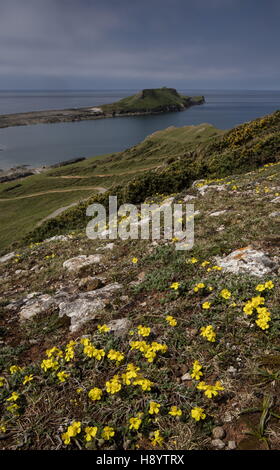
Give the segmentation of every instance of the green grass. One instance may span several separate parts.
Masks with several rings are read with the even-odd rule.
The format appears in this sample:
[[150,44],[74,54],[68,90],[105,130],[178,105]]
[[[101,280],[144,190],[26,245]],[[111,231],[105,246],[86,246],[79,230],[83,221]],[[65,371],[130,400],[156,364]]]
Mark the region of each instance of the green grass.
[[[55,169],[51,169],[41,174],[32,176],[21,180],[0,184],[0,252],[5,250],[14,242],[23,238],[33,229],[37,223],[59,208],[96,194],[96,191],[82,188],[99,187],[109,188],[117,184],[126,183],[133,178],[159,166],[166,166],[171,157],[176,159],[177,155],[191,151],[199,143],[207,142],[224,132],[206,124],[198,126],[191,126],[179,128],[170,128],[155,133],[136,146],[122,152],[96,157],[92,157],[78,163]],[[8,200],[15,198],[20,198],[41,192],[50,193],[26,199]],[[58,193],[51,193],[56,190],[60,191],[65,190],[70,192]],[[66,176],[74,176],[78,178],[63,178]]]

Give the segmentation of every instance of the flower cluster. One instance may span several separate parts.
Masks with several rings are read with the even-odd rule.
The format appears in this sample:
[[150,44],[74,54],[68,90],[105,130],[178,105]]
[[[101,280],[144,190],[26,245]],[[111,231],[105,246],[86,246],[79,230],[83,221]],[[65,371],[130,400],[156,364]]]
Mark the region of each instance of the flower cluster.
[[203,327],[202,326],[200,335],[204,337],[210,342],[215,342],[216,338],[216,332],[214,330],[212,325],[207,325],[209,326]]
[[156,357],[157,352],[160,352],[165,353],[168,349],[166,345],[161,343],[153,342],[149,344],[145,341],[133,341],[130,343],[131,349],[132,350],[139,350],[147,360],[149,362],[153,362]]

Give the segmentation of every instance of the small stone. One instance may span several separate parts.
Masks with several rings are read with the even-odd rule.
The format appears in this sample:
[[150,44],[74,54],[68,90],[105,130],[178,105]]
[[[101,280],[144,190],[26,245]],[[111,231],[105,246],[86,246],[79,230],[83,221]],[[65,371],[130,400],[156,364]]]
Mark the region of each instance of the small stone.
[[181,378],[182,381],[188,381],[192,380],[192,378],[190,374],[189,373],[185,373]]
[[229,450],[233,450],[236,449],[237,445],[236,447],[236,443],[233,439],[232,441],[228,441],[228,443],[227,447]]
[[222,215],[228,211],[226,210],[220,210],[222,211],[217,211],[210,214],[208,214],[212,217],[217,217],[221,215]]
[[225,443],[220,439],[215,439],[211,441],[212,446],[218,449],[223,449],[225,447]]
[[227,372],[233,375],[235,375],[237,371],[237,369],[235,367],[231,366],[227,369]]
[[102,256],[100,255],[91,255],[87,256],[85,255],[81,255],[67,260],[63,263],[63,267],[69,271],[72,272],[78,272],[83,268],[89,266],[93,264],[98,264],[101,262]]
[[15,257],[15,253],[14,252],[10,252],[12,253],[9,253],[1,257],[0,258],[0,263],[4,263]]
[[85,278],[83,278],[81,279],[78,285],[79,285],[79,288],[84,289],[88,291],[94,290],[99,288],[103,286],[104,285],[104,281],[103,279],[98,277],[93,277],[89,276]]
[[269,217],[280,217],[280,211],[276,211],[271,213],[270,212]]
[[215,439],[220,440],[218,439],[222,439],[224,438],[226,434],[225,430],[221,426],[217,426],[212,429],[212,434],[214,438]]
[[131,327],[131,321],[127,318],[121,318],[119,319],[113,320],[110,322],[109,322],[107,326],[110,327],[110,332],[114,333],[116,335],[114,336],[120,337],[125,335]]

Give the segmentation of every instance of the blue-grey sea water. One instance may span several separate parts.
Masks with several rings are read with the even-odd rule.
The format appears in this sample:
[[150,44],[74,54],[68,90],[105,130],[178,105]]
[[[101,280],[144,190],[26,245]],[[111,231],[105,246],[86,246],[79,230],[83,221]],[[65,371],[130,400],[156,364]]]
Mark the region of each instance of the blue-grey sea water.
[[[178,90],[186,95],[205,95],[205,104],[193,107],[181,112],[149,116],[127,117],[68,123],[48,124],[15,127],[0,129],[0,168],[5,169],[24,164],[34,167],[53,164],[65,160],[78,157],[87,157],[120,151],[132,146],[143,140],[148,135],[158,130],[171,126],[182,126],[209,123],[221,129],[229,129],[239,124],[273,112],[280,108],[280,91],[216,90]],[[0,91],[0,114],[4,114],[51,109],[58,109],[93,106],[113,102],[137,92],[137,90],[100,90],[92,91]]]

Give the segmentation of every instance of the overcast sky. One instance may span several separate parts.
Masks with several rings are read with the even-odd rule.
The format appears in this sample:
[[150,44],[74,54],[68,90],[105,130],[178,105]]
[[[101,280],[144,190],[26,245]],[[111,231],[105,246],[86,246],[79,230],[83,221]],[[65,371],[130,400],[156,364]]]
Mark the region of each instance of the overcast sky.
[[229,89],[234,88],[257,89],[280,89],[280,0],[0,0],[0,89],[77,89],[140,88],[160,86],[173,86],[179,88]]

